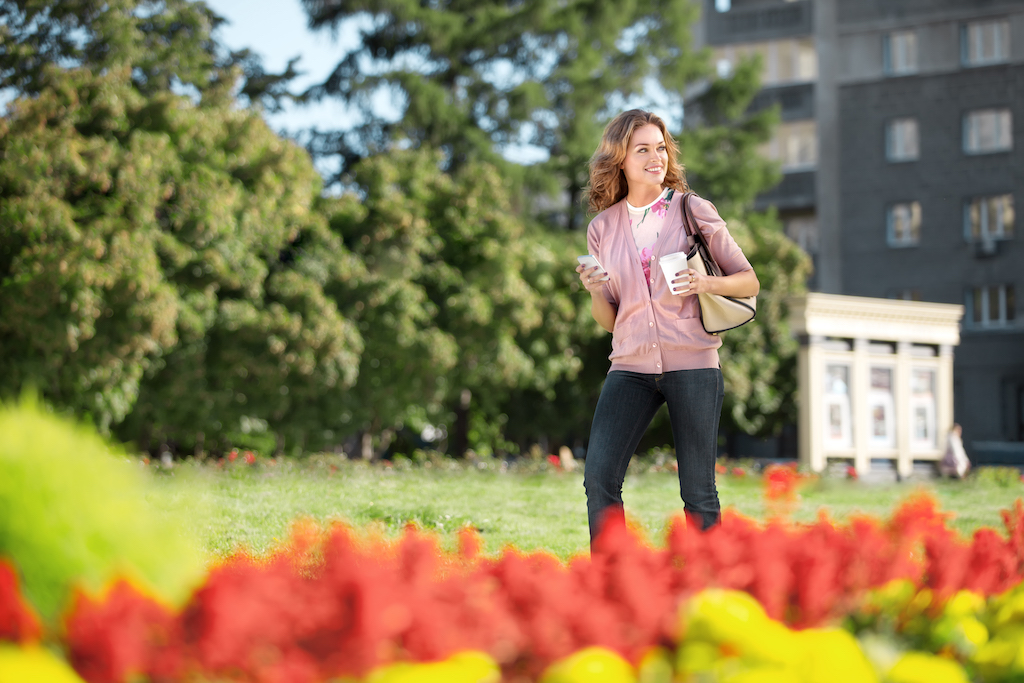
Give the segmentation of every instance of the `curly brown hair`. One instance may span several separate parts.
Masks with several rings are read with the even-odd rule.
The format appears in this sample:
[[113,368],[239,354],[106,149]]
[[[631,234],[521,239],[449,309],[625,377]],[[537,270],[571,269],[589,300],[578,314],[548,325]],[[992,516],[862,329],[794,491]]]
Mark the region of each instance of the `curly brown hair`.
[[624,173],[620,167],[626,157],[629,141],[635,130],[647,125],[655,125],[660,129],[665,141],[668,157],[667,171],[663,186],[682,192],[689,191],[683,167],[678,161],[678,146],[668,131],[663,120],[651,112],[635,109],[618,114],[606,127],[599,145],[589,162],[589,182],[584,192],[591,213],[597,213],[615,204],[627,195],[628,187]]

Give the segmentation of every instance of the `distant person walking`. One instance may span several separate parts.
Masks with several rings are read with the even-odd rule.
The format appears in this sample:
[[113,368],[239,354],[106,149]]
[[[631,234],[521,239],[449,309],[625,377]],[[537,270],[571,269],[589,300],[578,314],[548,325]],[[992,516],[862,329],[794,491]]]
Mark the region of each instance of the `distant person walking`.
[[965,451],[962,440],[962,428],[959,424],[954,423],[947,437],[947,446],[943,457],[939,465],[940,473],[946,477],[964,478],[970,469],[971,463]]
[[[584,479],[592,544],[607,513],[621,514],[621,489],[629,461],[659,407],[667,401],[676,453],[681,495],[687,516],[705,529],[720,521],[720,504],[715,482],[718,424],[725,390],[718,355],[721,338],[704,331],[695,294],[706,291],[736,297],[754,296],[759,292],[758,278],[711,202],[689,194],[693,215],[724,275],[712,278],[682,267],[670,284],[657,264],[664,255],[690,251],[694,240],[685,233],[681,203],[689,189],[677,157],[678,149],[661,118],[647,111],[631,110],[618,115],[606,128],[599,146],[591,159],[587,194],[591,212],[599,212],[588,227],[588,250],[601,266],[577,267],[581,282],[592,297],[592,317],[612,335],[611,365],[595,411],[586,458]],[[689,287],[680,294],[672,294],[670,285]]]

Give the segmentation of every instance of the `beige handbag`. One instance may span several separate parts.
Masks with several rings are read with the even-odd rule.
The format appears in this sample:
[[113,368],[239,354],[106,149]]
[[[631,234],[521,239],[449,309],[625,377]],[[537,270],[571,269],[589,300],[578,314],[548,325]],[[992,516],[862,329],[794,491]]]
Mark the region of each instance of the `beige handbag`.
[[[697,293],[702,326],[708,333],[717,334],[743,325],[753,320],[756,314],[756,297],[737,298],[709,293]],[[682,197],[684,230],[694,238],[694,247],[687,255],[687,267],[704,275],[721,276],[722,272],[711,253],[706,241],[698,226],[691,209],[689,199],[694,193],[687,193]]]

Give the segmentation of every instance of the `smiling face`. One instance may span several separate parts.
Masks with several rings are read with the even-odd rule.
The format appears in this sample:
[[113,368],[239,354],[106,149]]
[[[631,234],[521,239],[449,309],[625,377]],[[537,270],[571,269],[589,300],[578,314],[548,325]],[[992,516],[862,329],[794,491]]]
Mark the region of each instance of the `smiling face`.
[[623,171],[631,193],[648,189],[660,189],[665,179],[668,166],[668,152],[664,137],[659,127],[652,123],[638,128],[633,132],[627,145],[626,156],[620,167]]

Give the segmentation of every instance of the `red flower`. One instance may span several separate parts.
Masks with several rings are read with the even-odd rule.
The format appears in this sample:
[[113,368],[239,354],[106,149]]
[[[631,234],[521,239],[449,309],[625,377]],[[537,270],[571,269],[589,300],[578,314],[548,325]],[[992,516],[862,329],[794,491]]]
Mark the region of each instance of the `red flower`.
[[715,470],[717,474],[725,475],[728,471],[726,465],[719,463],[715,465]]
[[0,560],[0,641],[12,641],[18,643],[29,643],[38,640],[41,634],[41,628],[40,621],[31,607],[20,594],[18,586],[18,579],[14,567],[4,560]]
[[547,458],[548,461],[555,469],[560,470],[561,468],[561,463],[560,458],[556,455],[549,455]]
[[847,466],[846,471],[846,475],[848,479],[854,479],[854,480],[858,479],[858,475],[857,471],[855,467],[851,465],[852,466]]
[[120,581],[102,598],[93,599],[80,592],[76,594],[66,624],[69,658],[76,671],[90,683],[119,683],[139,677],[155,680],[176,680],[182,671],[182,642],[179,622],[171,611],[137,590],[127,582]]
[[233,449],[228,455],[227,457],[229,461],[230,462],[234,462],[237,458],[239,454],[237,449]]
[[796,471],[795,466],[779,465],[770,465],[765,470],[764,476],[765,492],[766,498],[771,501],[794,501],[796,497],[796,487],[802,483],[804,478]]
[[738,467],[734,467],[731,471],[732,476],[742,477],[746,475],[746,472],[742,468]]
[[245,451],[244,460],[246,464],[250,465],[255,464],[256,458],[253,452],[249,451]]

